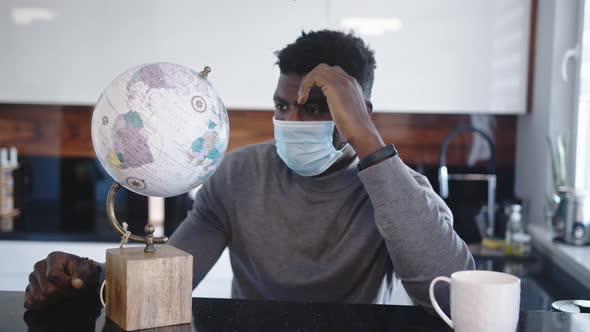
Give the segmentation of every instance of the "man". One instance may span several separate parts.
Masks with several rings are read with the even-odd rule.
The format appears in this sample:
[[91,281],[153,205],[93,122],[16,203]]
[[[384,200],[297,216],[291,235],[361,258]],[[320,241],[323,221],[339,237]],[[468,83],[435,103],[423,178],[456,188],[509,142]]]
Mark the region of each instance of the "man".
[[[428,285],[434,277],[474,267],[473,259],[465,244],[453,230],[451,212],[426,179],[403,164],[394,147],[385,145],[371,120],[372,108],[370,98],[375,66],[374,55],[359,38],[336,31],[316,31],[301,35],[296,41],[277,53],[280,75],[274,96],[276,108],[274,120],[275,140],[246,147],[228,154],[216,172],[197,194],[193,208],[168,242],[194,256],[193,286],[197,286],[218,259],[224,248],[229,247],[233,271],[232,296],[236,298],[374,303],[386,302],[396,278],[400,278],[411,299],[423,306],[429,306]],[[66,253],[54,253],[35,265],[26,294],[25,307],[36,308],[81,293],[81,289],[96,290],[98,269],[93,262]]]

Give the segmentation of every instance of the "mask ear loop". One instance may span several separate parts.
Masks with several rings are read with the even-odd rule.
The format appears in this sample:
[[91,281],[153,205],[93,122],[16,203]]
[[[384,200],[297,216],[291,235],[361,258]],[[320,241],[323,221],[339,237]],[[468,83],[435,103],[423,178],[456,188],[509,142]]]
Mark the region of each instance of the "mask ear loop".
[[343,152],[344,154],[345,150],[346,150],[350,147],[352,146],[348,143],[350,142],[344,142],[344,145],[339,149],[337,150]]

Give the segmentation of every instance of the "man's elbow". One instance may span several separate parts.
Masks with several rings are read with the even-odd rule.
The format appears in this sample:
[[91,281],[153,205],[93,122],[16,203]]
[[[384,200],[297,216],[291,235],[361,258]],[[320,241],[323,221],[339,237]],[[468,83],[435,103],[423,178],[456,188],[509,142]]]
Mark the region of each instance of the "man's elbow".
[[460,253],[457,257],[456,271],[467,270],[475,270],[475,263],[474,258],[472,254],[468,249],[466,244],[463,244],[464,248],[464,249],[460,251]]
[[475,270],[475,262],[473,257],[471,253],[468,250],[463,270]]

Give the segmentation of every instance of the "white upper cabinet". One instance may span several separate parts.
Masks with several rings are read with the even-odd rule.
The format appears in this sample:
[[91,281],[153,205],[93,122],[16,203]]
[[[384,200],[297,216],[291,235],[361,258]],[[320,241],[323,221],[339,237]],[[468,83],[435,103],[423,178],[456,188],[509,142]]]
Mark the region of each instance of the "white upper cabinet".
[[376,77],[373,92],[373,102],[377,110],[401,112],[450,113],[525,113],[528,75],[531,0],[422,0],[402,1],[380,0],[364,1],[361,7],[358,0],[332,1],[330,16],[330,26],[334,28],[353,26],[375,51],[377,63]]
[[525,113],[526,104],[529,50],[531,0],[367,0],[360,2],[356,0],[176,0],[172,1],[124,0],[82,1],[76,0],[28,1],[6,0],[0,2],[0,102],[71,104],[93,104],[107,84],[116,76],[127,69],[142,63],[162,61],[179,63],[199,70],[207,64],[213,68],[210,78],[229,109],[273,109],[272,96],[278,74],[274,52],[295,39],[302,30],[329,28],[345,30],[354,29],[376,51],[377,67],[372,99],[376,111],[414,113]]

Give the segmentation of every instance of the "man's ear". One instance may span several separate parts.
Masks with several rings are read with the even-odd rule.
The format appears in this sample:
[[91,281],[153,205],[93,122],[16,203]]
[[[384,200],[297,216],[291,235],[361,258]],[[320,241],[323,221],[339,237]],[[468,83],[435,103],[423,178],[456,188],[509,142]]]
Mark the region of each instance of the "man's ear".
[[366,101],[366,105],[369,116],[372,116],[373,110],[373,105],[371,101]]

